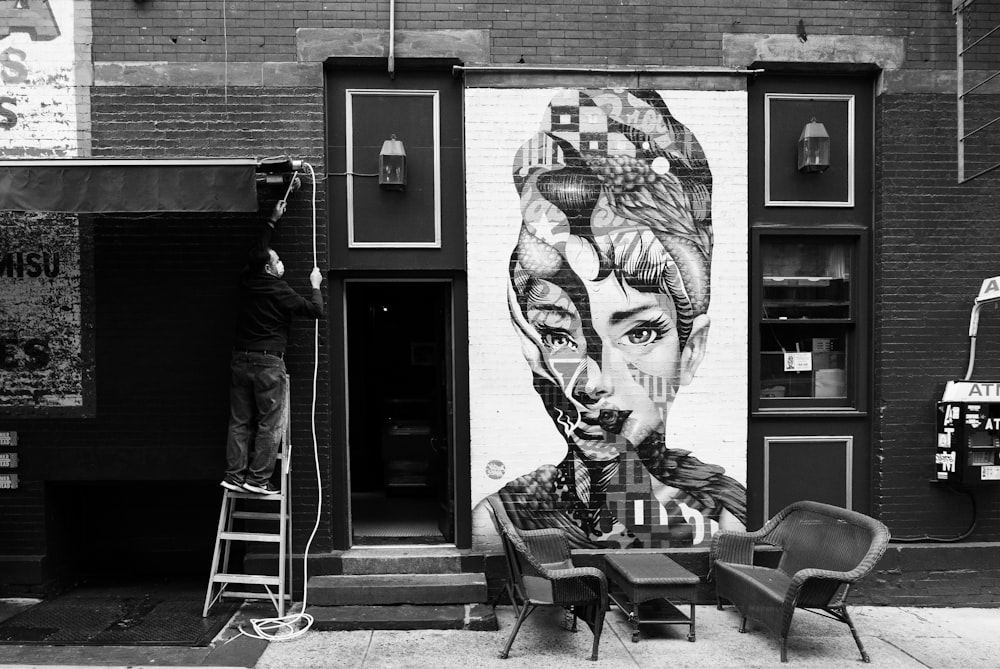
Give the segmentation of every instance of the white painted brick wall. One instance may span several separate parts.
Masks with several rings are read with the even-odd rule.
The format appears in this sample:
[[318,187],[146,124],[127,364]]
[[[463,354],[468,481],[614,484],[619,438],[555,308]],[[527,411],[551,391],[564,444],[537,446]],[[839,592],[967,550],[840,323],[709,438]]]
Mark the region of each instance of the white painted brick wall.
[[89,87],[92,77],[90,54],[91,29],[89,0],[55,0],[49,4],[60,34],[52,40],[35,41],[32,35],[22,31],[12,32],[0,41],[0,72],[3,76],[0,96],[14,100],[4,104],[4,108],[18,117],[15,124],[0,131],[3,140],[0,157],[76,157],[89,150]]
[[[506,300],[507,268],[521,222],[518,199],[511,176],[512,159],[524,140],[537,132],[554,89],[468,89],[465,100],[468,227],[471,483],[473,505],[514,477],[562,460],[567,447],[544,412],[509,319]],[[723,465],[732,477],[746,483],[747,379],[747,98],[743,91],[660,91],[673,114],[693,131],[706,153],[713,176],[713,222],[715,234],[712,274],[711,329],[707,354],[693,382],[680,390],[667,423],[667,442],[671,447],[687,449],[705,462]],[[474,546],[495,545],[494,533],[483,513],[474,515]],[[503,463],[506,474],[497,480],[486,475],[487,464],[494,460]]]

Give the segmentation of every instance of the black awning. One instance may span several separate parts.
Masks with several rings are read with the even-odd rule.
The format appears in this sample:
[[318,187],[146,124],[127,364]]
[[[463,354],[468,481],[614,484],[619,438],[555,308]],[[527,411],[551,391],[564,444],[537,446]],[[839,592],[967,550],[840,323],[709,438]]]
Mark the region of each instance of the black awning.
[[255,174],[258,163],[255,159],[181,159],[177,160],[54,159],[50,160],[0,160],[0,210],[88,213],[211,212],[256,212],[258,208]]

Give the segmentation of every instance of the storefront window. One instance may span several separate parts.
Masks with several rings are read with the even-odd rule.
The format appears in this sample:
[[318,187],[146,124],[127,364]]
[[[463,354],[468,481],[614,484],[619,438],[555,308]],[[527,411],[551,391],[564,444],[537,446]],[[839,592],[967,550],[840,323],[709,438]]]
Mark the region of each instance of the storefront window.
[[845,242],[833,243],[810,241],[762,241],[761,247],[763,270],[763,319],[781,319],[850,318],[851,249]]
[[816,237],[761,237],[759,249],[761,286],[758,340],[759,362],[759,396],[762,406],[782,405],[793,399],[822,400],[821,405],[846,405],[849,399],[849,352],[854,329],[851,285],[853,261],[854,238]]

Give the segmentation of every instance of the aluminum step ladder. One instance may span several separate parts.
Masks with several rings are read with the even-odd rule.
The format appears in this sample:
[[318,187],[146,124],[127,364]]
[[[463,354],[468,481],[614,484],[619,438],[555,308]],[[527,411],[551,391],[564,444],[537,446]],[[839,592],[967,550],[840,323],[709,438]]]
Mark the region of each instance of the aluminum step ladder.
[[[286,605],[291,599],[288,586],[291,580],[291,561],[289,535],[291,526],[290,481],[291,442],[290,438],[288,380],[286,375],[286,393],[283,416],[283,438],[276,458],[278,473],[278,493],[266,495],[224,489],[210,574],[202,617],[207,617],[211,608],[222,598],[271,600],[280,618],[285,615]],[[234,542],[241,542],[245,545],[258,544],[277,544],[277,575],[248,574],[230,571],[231,548]],[[244,531],[241,526],[249,521],[266,527],[267,531]],[[229,586],[245,586],[237,591]]]

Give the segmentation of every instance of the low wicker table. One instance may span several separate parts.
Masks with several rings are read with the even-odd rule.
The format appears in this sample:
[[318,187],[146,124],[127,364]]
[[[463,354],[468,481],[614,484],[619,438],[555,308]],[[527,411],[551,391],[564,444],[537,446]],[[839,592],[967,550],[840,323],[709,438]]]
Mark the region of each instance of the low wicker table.
[[[606,574],[609,580],[609,598],[628,617],[633,629],[632,642],[638,642],[640,624],[684,624],[689,626],[687,640],[693,643],[696,639],[695,624],[695,608],[696,588],[700,581],[699,577],[678,564],[664,554],[628,553],[605,554]],[[690,605],[690,612],[687,616],[672,601],[685,600]]]

